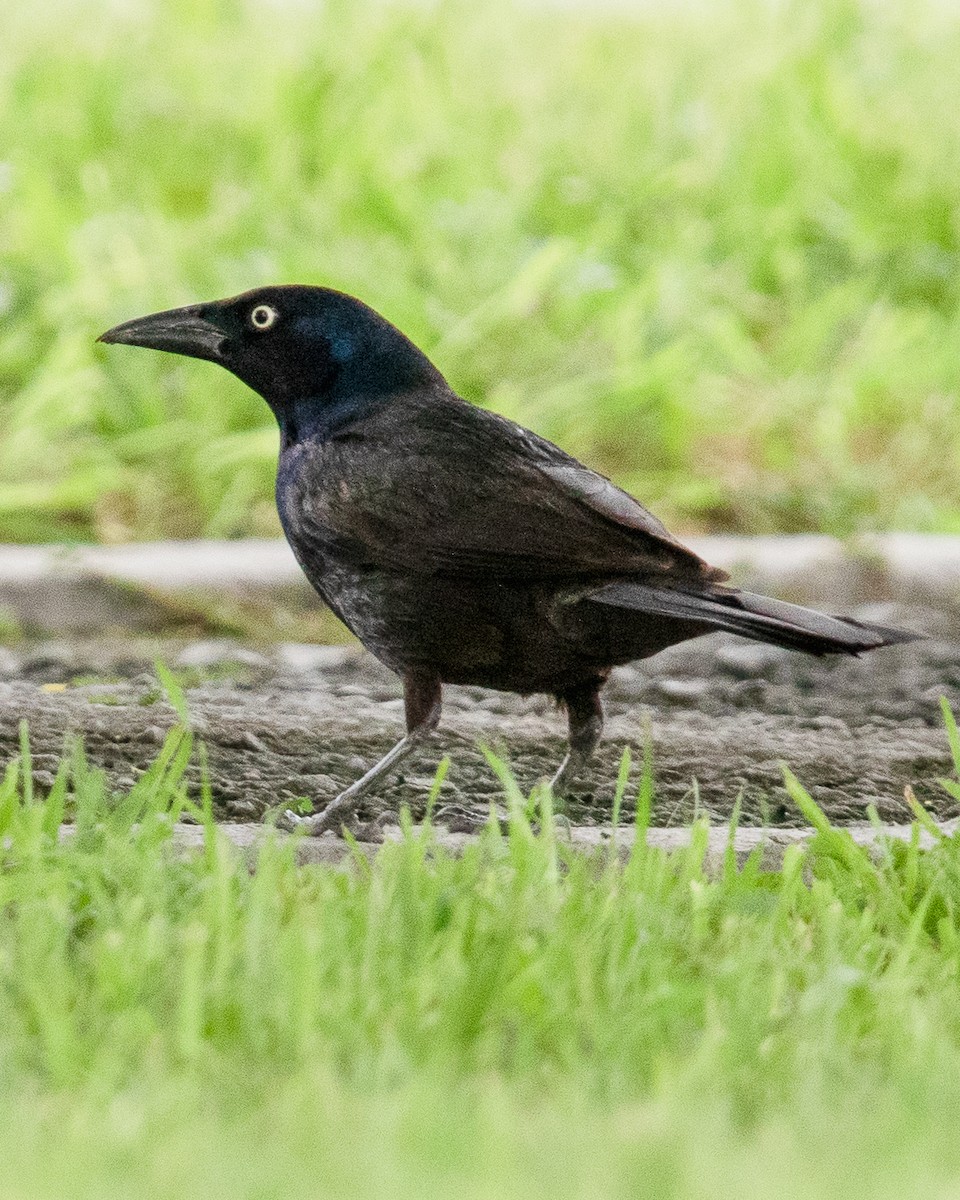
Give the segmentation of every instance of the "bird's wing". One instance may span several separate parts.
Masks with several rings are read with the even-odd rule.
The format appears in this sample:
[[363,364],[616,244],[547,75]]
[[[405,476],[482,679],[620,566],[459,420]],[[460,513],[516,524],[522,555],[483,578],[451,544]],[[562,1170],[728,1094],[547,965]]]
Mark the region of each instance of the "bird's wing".
[[381,568],[505,581],[571,581],[637,574],[714,581],[724,576],[672,537],[663,525],[630,496],[535,434],[496,415],[454,398],[413,397],[388,407],[320,447],[301,463],[296,518],[299,537],[338,544],[342,552]]

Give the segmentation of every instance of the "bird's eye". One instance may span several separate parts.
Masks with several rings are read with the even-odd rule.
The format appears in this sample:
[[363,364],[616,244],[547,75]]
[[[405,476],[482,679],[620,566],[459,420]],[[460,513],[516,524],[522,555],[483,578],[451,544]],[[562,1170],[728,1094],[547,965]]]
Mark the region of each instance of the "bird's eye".
[[250,321],[253,327],[259,332],[263,332],[270,329],[274,325],[278,318],[278,312],[272,307],[265,304],[260,304],[253,308],[250,314]]

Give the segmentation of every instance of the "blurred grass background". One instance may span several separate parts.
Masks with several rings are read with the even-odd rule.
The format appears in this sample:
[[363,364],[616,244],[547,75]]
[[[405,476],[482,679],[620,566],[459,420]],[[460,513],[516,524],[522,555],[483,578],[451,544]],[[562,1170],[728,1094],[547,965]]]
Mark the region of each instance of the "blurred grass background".
[[265,405],[236,381],[206,365],[94,346],[93,337],[118,319],[276,281],[323,283],[359,294],[425,347],[461,393],[525,422],[615,478],[679,528],[742,531],[821,529],[841,535],[876,528],[960,531],[960,275],[957,271],[960,194],[960,10],[951,4],[729,0],[714,4],[603,9],[497,3],[385,4],[338,0],[46,0],[42,6],[4,4],[0,19],[0,539],[104,539],[277,533],[271,494],[277,437]]

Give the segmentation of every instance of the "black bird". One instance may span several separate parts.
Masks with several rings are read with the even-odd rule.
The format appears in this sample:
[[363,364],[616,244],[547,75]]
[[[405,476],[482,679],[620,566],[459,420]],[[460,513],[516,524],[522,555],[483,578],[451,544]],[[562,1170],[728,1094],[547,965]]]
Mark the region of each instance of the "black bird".
[[583,769],[599,742],[603,721],[600,693],[614,665],[650,656],[678,642],[719,630],[813,654],[856,653],[914,639],[915,634],[824,614],[723,585],[726,575],[689,550],[633,498],[542,437],[459,398],[427,357],[402,333],[361,301],[330,289],[293,285],[261,288],[233,298],[161,312],[119,325],[99,338],[209,360],[225,367],[265,398],[281,429],[276,499],[284,532],[306,576],[327,604],[373,654],[403,679],[407,734],[383,759],[318,814],[301,820],[312,833],[341,824],[368,788],[426,738],[439,723],[443,682],[555,696],[569,714],[569,750],[552,783],[561,795]]

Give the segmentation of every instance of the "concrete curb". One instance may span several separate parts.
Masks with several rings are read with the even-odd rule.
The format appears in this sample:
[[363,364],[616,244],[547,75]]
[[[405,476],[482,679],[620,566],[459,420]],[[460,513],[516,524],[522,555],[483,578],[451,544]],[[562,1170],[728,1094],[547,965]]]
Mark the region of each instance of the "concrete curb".
[[[229,601],[239,604],[281,604],[299,611],[316,607],[315,598],[284,541],[251,539],[242,541],[197,541],[142,543],[119,546],[0,546],[0,610],[30,633],[100,633],[106,628],[163,629],[182,621],[184,605]],[[688,544],[709,561],[730,571],[736,583],[795,601],[844,607],[882,601],[895,601],[939,607],[960,605],[960,536],[893,533],[846,542],[820,535],[757,537],[714,536],[688,539]]]
[[[767,870],[779,869],[790,846],[807,846],[816,834],[812,828],[790,829],[739,828],[735,832],[731,844],[739,865],[758,847],[762,847],[761,864]],[[635,836],[634,828],[573,827],[558,834],[577,851],[588,854],[614,849],[620,858],[625,858],[633,847]],[[297,859],[300,864],[338,865],[349,861],[355,851],[342,839],[328,835],[320,838],[297,836]],[[285,843],[293,836],[264,825],[223,823],[216,827],[234,848],[254,861],[266,840],[272,836]],[[852,825],[843,828],[858,846],[877,850],[885,839],[907,843],[914,836],[913,825]],[[646,837],[647,845],[666,851],[682,850],[690,845],[693,834],[689,827],[649,828]],[[731,842],[728,828],[720,826],[708,829],[706,856],[708,868],[718,868]],[[198,851],[204,845],[204,829],[195,825],[179,824],[174,827],[173,842],[177,849],[186,852]],[[476,842],[477,835],[445,832],[439,827],[434,833],[435,844],[454,854],[462,853],[467,845]],[[358,849],[368,859],[374,857],[381,847],[378,843],[358,842]],[[946,837],[956,833],[960,820],[943,822],[938,827]],[[928,831],[920,830],[919,839],[922,848],[930,849],[936,840]],[[398,840],[402,834],[397,826],[388,826],[384,831],[384,840]],[[68,837],[69,825],[62,829]]]

